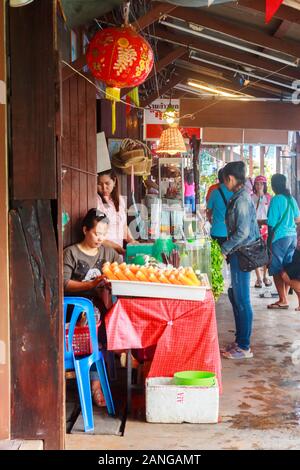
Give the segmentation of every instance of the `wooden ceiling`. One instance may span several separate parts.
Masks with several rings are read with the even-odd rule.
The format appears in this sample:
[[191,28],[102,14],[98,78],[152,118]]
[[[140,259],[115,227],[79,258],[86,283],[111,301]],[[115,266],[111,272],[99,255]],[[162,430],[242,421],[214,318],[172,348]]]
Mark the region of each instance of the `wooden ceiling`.
[[[290,99],[293,92],[292,87],[293,81],[300,80],[300,11],[287,5],[282,5],[271,22],[267,25],[264,20],[265,12],[265,0],[244,0],[203,8],[192,8],[177,6],[170,3],[145,0],[131,0],[131,19],[139,31],[150,41],[156,56],[155,68],[140,89],[142,103],[145,107],[158,97],[171,95],[182,97],[195,97],[195,91],[187,90],[187,83],[191,79],[205,85],[242,93],[258,98]],[[91,37],[100,25],[104,27],[122,22],[121,6],[118,6],[108,13],[85,25],[85,29]],[[85,63],[84,57],[80,57],[74,64],[76,68],[81,69]],[[245,79],[250,81],[246,87],[242,83]],[[65,69],[64,74],[71,73]]]

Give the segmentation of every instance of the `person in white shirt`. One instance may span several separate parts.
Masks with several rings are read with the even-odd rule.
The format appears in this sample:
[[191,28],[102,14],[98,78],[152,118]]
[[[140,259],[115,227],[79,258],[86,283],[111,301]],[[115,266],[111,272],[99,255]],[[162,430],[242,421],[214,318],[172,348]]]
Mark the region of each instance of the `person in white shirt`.
[[[267,190],[267,180],[265,176],[261,175],[255,178],[254,183],[253,189],[253,193],[251,197],[256,209],[257,220],[260,227],[260,231],[261,235],[266,243],[268,236],[267,215],[271,200],[271,196]],[[263,271],[263,282],[261,276],[261,270],[256,268],[256,280],[255,287],[261,289],[264,281],[265,286],[267,287],[272,285],[272,281],[268,278],[267,273],[267,266],[264,266]]]
[[133,238],[127,225],[127,210],[125,198],[120,195],[118,179],[115,171],[113,169],[98,173],[97,184],[97,209],[104,213],[108,218],[110,222],[106,239],[104,245],[112,248],[122,255],[125,255],[124,241],[128,243],[136,242]]

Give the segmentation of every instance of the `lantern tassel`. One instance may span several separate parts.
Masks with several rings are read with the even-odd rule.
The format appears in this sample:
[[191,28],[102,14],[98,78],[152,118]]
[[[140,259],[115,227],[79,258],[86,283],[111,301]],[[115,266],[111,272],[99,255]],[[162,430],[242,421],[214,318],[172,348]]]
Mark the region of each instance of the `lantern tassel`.
[[119,88],[115,88],[107,87],[106,90],[106,98],[112,101],[112,133],[114,136],[116,129],[116,102],[119,102],[120,100],[120,90]]

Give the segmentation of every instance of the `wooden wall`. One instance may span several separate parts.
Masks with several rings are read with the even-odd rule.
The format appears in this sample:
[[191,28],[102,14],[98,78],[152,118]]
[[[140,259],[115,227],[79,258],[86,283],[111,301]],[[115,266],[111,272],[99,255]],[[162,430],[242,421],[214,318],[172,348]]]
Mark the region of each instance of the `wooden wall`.
[[11,123],[10,160],[11,164],[10,257],[11,352],[12,376],[12,401],[11,434],[12,438],[44,440],[45,449],[58,449],[64,447],[64,400],[63,331],[62,300],[59,278],[61,270],[58,253],[58,228],[61,215],[58,199],[59,183],[57,172],[57,154],[56,149],[58,138],[56,134],[57,115],[59,111],[58,54],[54,48],[56,43],[56,3],[51,0],[36,0],[25,8],[9,8],[11,95],[10,119]]
[[[53,158],[56,146],[55,129],[55,113],[57,104],[53,95],[57,70],[57,63],[54,59],[54,25],[49,21],[53,16],[53,2],[49,0],[44,1],[38,0],[37,5],[29,5],[24,8],[10,8],[11,24],[10,45],[13,56],[13,69],[11,75],[11,103],[14,111],[12,115],[12,146],[13,158],[11,162],[12,194],[14,199],[53,199],[57,198],[56,171],[56,162]],[[47,11],[47,15],[36,15],[37,10]],[[30,31],[27,29],[30,22]]]
[[182,98],[180,104],[180,112],[182,116],[189,114],[197,113],[194,119],[186,118],[181,120],[182,126],[195,127],[207,127],[212,128],[216,127],[225,128],[263,129],[284,130],[299,130],[300,108],[291,103],[269,102],[244,102],[220,100],[220,101],[205,100],[188,98]]
[[96,206],[97,182],[96,128],[96,89],[83,78],[77,75],[63,82],[62,99],[63,130],[62,147],[62,170],[65,171],[62,184],[63,190],[62,196],[64,209],[69,215],[71,220],[65,228],[64,235],[64,246],[67,246],[80,240],[81,235],[80,222],[88,210]]
[[0,313],[0,408],[0,439],[5,439],[9,438],[10,424],[10,372],[9,368],[10,362],[9,333],[9,283],[8,260],[8,232],[7,228],[8,222],[8,185],[7,162],[7,141],[6,137],[7,131],[6,112],[7,114],[6,99],[6,55],[5,32],[5,21],[4,2],[0,0],[0,137],[0,215],[1,219],[0,232],[1,247],[0,252],[0,263],[1,267],[0,274],[0,302],[1,306]]

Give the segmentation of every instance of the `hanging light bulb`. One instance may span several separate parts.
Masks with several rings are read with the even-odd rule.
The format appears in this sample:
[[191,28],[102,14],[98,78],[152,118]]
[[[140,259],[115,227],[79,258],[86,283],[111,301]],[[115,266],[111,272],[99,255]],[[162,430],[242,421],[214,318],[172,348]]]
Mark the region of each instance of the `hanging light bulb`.
[[163,114],[163,119],[170,125],[174,123],[177,116],[177,114],[174,106],[171,105],[171,101],[170,103]]

